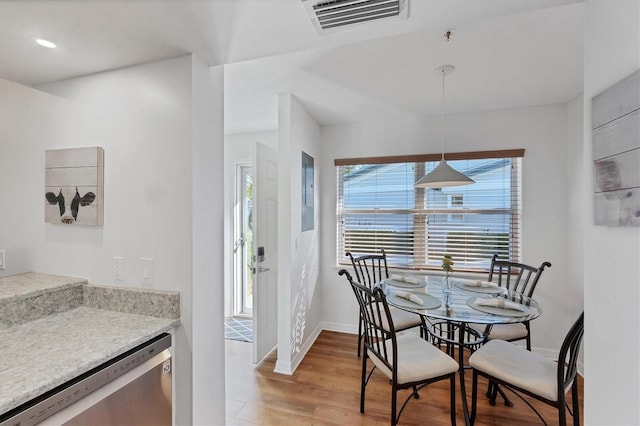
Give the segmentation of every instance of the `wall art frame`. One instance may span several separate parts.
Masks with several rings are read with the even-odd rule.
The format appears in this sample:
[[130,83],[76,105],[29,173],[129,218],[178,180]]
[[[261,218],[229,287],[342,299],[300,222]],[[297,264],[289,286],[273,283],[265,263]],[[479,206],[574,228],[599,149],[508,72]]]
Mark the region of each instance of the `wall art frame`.
[[594,174],[594,221],[596,225],[640,227],[640,69],[631,74],[592,98],[592,139]]
[[314,158],[303,151],[302,152],[302,156],[301,173],[302,177],[301,188],[301,227],[303,232],[314,229]]
[[46,150],[45,155],[45,222],[54,224],[103,226],[104,216],[103,200],[104,196],[104,151],[102,147],[84,147],[77,148]]

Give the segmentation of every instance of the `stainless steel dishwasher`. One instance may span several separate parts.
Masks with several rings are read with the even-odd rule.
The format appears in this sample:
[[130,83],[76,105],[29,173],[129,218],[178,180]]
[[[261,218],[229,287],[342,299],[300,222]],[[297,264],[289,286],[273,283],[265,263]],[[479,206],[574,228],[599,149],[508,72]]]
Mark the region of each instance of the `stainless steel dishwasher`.
[[0,416],[0,426],[63,425],[94,426],[103,425],[107,426],[142,425],[156,426],[172,424],[172,391],[171,356],[169,350],[171,343],[171,335],[164,333],[36,398]]

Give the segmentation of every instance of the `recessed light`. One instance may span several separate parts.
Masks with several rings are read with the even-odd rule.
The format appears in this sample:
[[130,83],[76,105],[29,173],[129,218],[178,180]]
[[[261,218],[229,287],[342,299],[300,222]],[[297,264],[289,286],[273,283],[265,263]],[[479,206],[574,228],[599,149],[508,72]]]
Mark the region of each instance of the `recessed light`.
[[56,48],[56,44],[48,40],[39,38],[34,38],[34,41],[40,45],[44,47],[51,48]]

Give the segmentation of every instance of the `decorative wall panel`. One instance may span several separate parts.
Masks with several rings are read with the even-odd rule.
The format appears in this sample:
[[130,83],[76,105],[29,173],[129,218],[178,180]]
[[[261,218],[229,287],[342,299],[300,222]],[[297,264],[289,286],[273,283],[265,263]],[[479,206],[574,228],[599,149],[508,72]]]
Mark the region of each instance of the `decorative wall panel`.
[[614,226],[640,226],[640,69],[593,98],[592,103],[592,135],[594,170],[594,192],[595,224]]

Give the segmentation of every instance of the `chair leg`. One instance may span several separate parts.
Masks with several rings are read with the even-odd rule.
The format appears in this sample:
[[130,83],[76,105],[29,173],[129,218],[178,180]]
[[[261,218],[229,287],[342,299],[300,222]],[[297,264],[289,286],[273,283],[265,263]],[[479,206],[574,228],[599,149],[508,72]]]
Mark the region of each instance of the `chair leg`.
[[391,420],[391,425],[393,426],[397,425],[398,421],[396,417],[397,405],[397,390],[395,384],[392,384],[392,389]]
[[456,380],[456,374],[453,374],[450,379],[450,401],[451,421],[451,425],[454,426],[456,425],[456,384],[455,386]]
[[509,407],[513,407],[513,403],[506,395],[502,389],[498,384],[494,383],[494,388],[492,396],[491,401],[490,400],[491,405],[495,405],[495,401],[497,397],[498,393],[502,397],[504,401],[504,405]]
[[[490,399],[493,393],[493,389],[494,383],[490,380],[489,380],[486,393],[485,392],[485,396]],[[492,405],[495,405],[495,401],[494,404]]]
[[367,356],[368,356],[366,347],[365,345],[364,352],[362,358],[362,365],[361,388],[360,411],[360,412],[364,414],[365,400],[366,378],[367,374],[367,370],[366,366],[367,362]]
[[574,426],[580,426],[579,400],[579,392],[578,387],[577,376],[574,380],[572,387],[572,395],[573,417],[573,422]]
[[361,355],[361,349],[363,337],[362,333],[363,323],[363,319],[361,314],[359,317],[358,342],[357,351],[357,356],[360,357]]
[[559,414],[559,420],[558,422],[559,426],[566,426],[566,407],[564,395],[559,397],[559,408],[558,406]]
[[[474,369],[472,379],[472,403],[470,417],[470,422],[472,426],[475,421],[477,405],[478,378],[477,372]],[[493,384],[490,380],[489,385],[490,390]]]
[[489,400],[490,405],[495,406],[498,392],[498,385],[495,383],[492,382],[490,383],[491,387],[491,391],[489,397],[490,402]]

